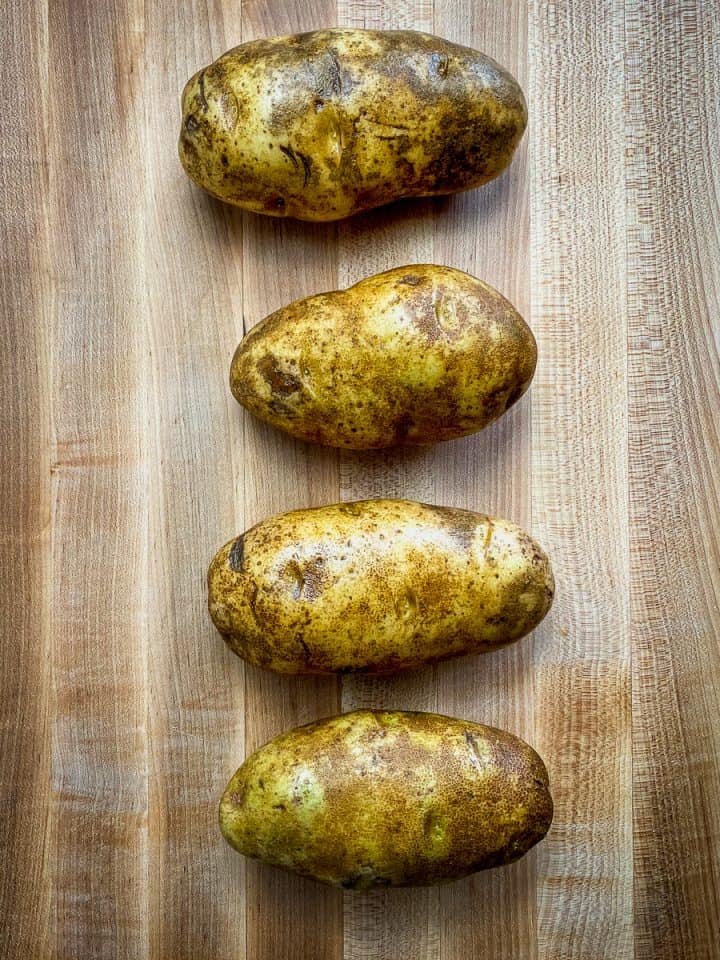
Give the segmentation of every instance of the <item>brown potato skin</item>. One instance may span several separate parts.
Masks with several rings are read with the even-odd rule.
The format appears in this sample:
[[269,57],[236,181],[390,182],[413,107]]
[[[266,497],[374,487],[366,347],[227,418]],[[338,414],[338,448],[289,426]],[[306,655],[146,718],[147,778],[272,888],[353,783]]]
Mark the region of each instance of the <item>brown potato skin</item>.
[[508,165],[527,124],[527,110],[522,91],[511,75],[485,54],[428,34],[411,31],[378,31],[337,28],[249,42],[232,49],[190,78],[183,92],[179,157],[193,182],[217,198],[258,213],[317,221],[333,221],[401,198],[450,194],[479,186],[499,175]]
[[209,613],[231,650],[255,666],[286,674],[323,674],[362,671],[381,674],[419,667],[440,660],[497,649],[526,635],[541,621],[553,601],[554,581],[548,557],[530,536],[511,522],[455,508],[436,507],[405,500],[368,500],[294,511],[267,519],[225,545],[214,557],[208,573]]
[[375,886],[424,885],[457,879],[477,871],[516,861],[545,836],[552,822],[553,810],[546,767],[532,748],[513,734],[472,722],[429,713],[360,710],[307,725],[278,736],[247,759],[229,782],[219,806],[220,827],[227,841],[240,853],[337,887],[360,890]]
[[538,352],[533,334],[515,308],[495,289],[466,273],[443,265],[415,265],[395,268],[363,280],[346,290],[320,294],[290,304],[261,321],[238,345],[231,364],[230,385],[234,396],[251,414],[304,441],[351,449],[374,449],[397,445],[420,445],[456,439],[481,430],[505,413],[527,391],[535,371]]

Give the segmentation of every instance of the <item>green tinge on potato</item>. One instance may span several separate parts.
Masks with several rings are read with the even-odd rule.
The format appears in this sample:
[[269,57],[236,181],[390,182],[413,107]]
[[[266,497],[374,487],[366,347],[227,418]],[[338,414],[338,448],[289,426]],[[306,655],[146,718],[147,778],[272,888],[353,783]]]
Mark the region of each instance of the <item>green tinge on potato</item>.
[[404,500],[367,500],[294,511],[267,519],[225,545],[214,557],[208,573],[209,611],[215,625],[233,651],[256,666],[291,675],[357,672],[389,673],[463,655],[489,651],[515,641],[529,633],[543,619],[552,602],[554,583],[549,560],[537,543],[517,525],[461,509],[431,506]]
[[547,833],[554,815],[547,772],[541,759],[529,745],[512,734],[480,724],[429,713],[358,711],[316,722],[278,736],[247,759],[229,782],[219,806],[220,827],[227,841],[240,853],[341,888],[360,890],[375,886],[422,885],[457,879],[479,870],[510,863],[520,858]]
[[532,332],[513,306],[498,291],[462,271],[438,265],[415,265],[396,268],[365,279],[346,290],[315,295],[283,307],[259,323],[239,344],[231,364],[230,383],[234,397],[253,415],[304,441],[355,449],[381,448],[397,444],[424,444],[455,439],[479,431],[505,413],[526,391],[536,370],[537,350]]
[[427,34],[410,31],[376,31],[338,28],[248,42],[231,50],[190,78],[182,94],[182,122],[179,146],[180,160],[191,179],[213,196],[255,212],[314,221],[333,221],[401,198],[449,194],[479,186],[500,174],[507,167],[528,122],[523,92],[511,75],[482,53]]

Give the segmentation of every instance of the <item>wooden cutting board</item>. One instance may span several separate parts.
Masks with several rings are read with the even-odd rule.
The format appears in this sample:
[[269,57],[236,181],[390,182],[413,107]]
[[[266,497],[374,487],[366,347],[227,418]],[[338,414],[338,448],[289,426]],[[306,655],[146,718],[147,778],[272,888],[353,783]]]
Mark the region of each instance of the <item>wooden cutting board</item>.
[[[0,200],[5,220],[2,254],[1,573],[5,599],[1,661],[2,844],[0,955],[4,958],[152,958],[156,960],[716,960],[720,955],[720,511],[718,318],[720,314],[720,7],[709,0],[407,0],[244,0],[53,0],[7,0],[3,18]],[[241,40],[333,24],[427,30],[484,50],[509,67],[527,90],[532,123],[509,173],[485,189],[444,201],[403,203],[338,225],[308,225],[249,216],[210,200],[187,181],[176,158],[180,89],[192,72]],[[373,495],[404,496],[503,514],[529,527],[553,557],[559,590],[552,614],[534,636],[507,650],[386,681],[279,679],[250,668],[226,651],[206,616],[204,577],[213,551],[230,536],[275,511]],[[528,739],[547,760],[557,805],[549,838],[518,864],[441,888],[345,895],[239,858],[224,843],[216,826],[216,799],[247,752],[288,727],[359,704],[435,710],[500,725]],[[540,363],[531,393],[504,419],[480,436],[430,449],[356,455],[303,446],[243,415],[226,387],[230,356],[243,331],[284,303],[401,263],[447,263],[487,279],[520,307],[538,338]]]

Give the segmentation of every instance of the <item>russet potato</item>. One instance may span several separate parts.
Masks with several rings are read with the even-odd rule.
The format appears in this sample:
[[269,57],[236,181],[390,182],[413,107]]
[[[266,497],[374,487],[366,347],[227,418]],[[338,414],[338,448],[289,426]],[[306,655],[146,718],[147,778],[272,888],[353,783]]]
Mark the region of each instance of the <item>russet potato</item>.
[[239,344],[231,363],[230,384],[234,396],[251,414],[300,439],[336,447],[365,449],[453,440],[479,431],[505,413],[526,391],[536,370],[537,348],[532,332],[514,307],[492,287],[457,269],[435,265],[413,265],[393,269],[365,279],[346,290],[320,294],[290,304],[261,321]]
[[461,509],[432,506],[405,500],[367,500],[294,511],[267,519],[226,544],[211,561],[208,578],[210,616],[231,649],[252,664],[281,673],[316,674],[360,671],[389,673],[463,655],[492,650],[522,638],[540,622],[552,603],[554,583],[549,560],[537,543],[514,523]]
[[250,756],[230,780],[220,803],[220,827],[229,844],[243,854],[341,888],[360,890],[375,886],[423,885],[460,878],[474,872],[516,861],[546,835],[552,821],[553,807],[545,765],[532,748],[513,734],[476,723],[428,713],[361,710],[320,721],[282,734]]
[[427,34],[407,30],[383,31],[338,28],[248,42],[229,51],[189,79],[182,96],[182,121],[179,146],[180,160],[193,181],[217,198],[258,213],[317,221],[333,221],[404,197],[443,195],[480,186],[506,169],[527,124],[527,111],[522,91],[511,75],[482,53]]

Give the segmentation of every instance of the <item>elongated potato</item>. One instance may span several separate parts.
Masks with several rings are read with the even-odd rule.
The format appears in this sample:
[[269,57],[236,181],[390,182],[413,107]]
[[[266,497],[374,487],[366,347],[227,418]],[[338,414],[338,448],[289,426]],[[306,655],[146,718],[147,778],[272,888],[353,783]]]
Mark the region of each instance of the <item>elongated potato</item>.
[[433,264],[399,267],[363,280],[346,290],[322,294],[291,303],[263,320],[240,342],[231,364],[230,383],[234,397],[255,416],[305,441],[346,448],[379,448],[397,444],[425,444],[454,439],[479,431],[506,412],[526,392],[535,371],[537,352],[533,334],[512,305],[490,286],[461,271]]
[[214,623],[233,651],[255,665],[282,673],[392,672],[466,654],[484,652],[518,640],[537,625],[550,607],[555,586],[548,558],[533,539],[513,523],[454,508],[436,507],[404,500],[369,500],[295,511],[265,520],[225,545],[214,557],[209,572],[209,610]]
[[220,827],[226,839],[239,852],[329,884],[355,890],[381,885],[421,885],[460,878],[476,871],[513,862],[544,837],[551,824],[553,810],[546,767],[532,748],[512,734],[476,723],[428,713],[359,711],[319,721],[281,735],[249,757],[229,782],[220,804]]
[[197,184],[216,197],[255,212],[314,221],[332,221],[404,197],[448,194],[478,186],[497,176],[507,167],[528,121],[525,101],[518,83],[494,61],[479,52],[427,34],[410,31],[370,31],[354,29],[328,29],[304,34],[252,41],[232,49],[190,79],[183,92],[179,152],[184,169]]

